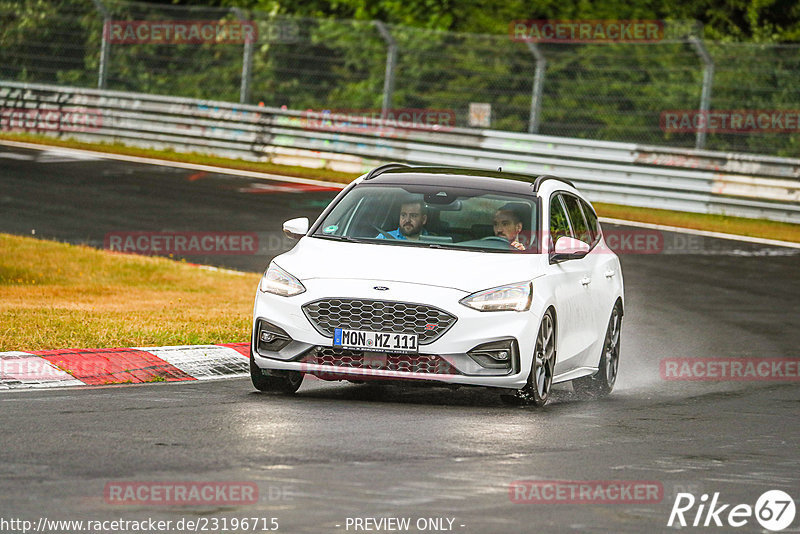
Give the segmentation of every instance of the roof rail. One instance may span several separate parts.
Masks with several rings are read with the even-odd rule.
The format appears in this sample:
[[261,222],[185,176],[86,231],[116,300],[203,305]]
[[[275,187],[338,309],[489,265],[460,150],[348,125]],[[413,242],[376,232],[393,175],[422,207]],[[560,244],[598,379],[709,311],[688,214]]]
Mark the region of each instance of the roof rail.
[[566,179],[550,175],[542,175],[537,177],[533,185],[534,191],[538,191],[542,183],[548,180],[557,180],[565,183],[573,187],[575,187],[573,183]]
[[399,168],[407,168],[411,166],[401,163],[394,162],[378,166],[370,171],[364,179],[365,180],[369,180],[375,177],[388,170]]

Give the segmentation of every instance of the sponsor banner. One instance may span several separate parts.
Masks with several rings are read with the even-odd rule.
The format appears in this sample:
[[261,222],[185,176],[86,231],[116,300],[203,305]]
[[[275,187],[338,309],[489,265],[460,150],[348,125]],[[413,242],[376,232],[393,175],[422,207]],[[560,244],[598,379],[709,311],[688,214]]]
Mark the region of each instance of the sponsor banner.
[[668,110],[662,112],[660,116],[660,128],[666,133],[695,133],[699,132],[712,133],[794,133],[800,132],[800,110],[716,110],[710,111],[688,110]]
[[800,381],[800,358],[779,357],[775,358],[727,358],[723,357],[709,358],[676,358],[661,359],[659,367],[661,379],[672,381]]
[[256,24],[252,21],[239,21],[153,20],[123,21],[106,21],[103,31],[103,38],[111,44],[232,44],[255,43],[258,37],[258,30]]
[[586,481],[568,480],[519,480],[511,483],[509,487],[509,498],[514,503],[549,504],[569,503],[574,504],[634,504],[659,503],[663,500],[664,491],[662,483],[658,481],[634,480],[590,480]]
[[403,108],[387,110],[384,114],[381,109],[336,109],[316,111],[311,109],[305,112],[306,125],[310,128],[343,131],[365,132],[386,129],[427,129],[439,131],[456,127],[456,111],[443,109],[427,109]]
[[257,254],[259,247],[258,234],[251,232],[154,232],[134,231],[132,232],[110,232],[105,235],[104,248],[108,250],[146,255],[213,255],[248,255]]
[[492,117],[491,103],[479,103],[471,102],[469,105],[469,118],[468,123],[470,127],[487,128],[491,128],[491,115]]
[[590,43],[635,42],[642,43],[663,41],[665,34],[665,26],[663,21],[659,20],[513,20],[509,26],[510,38],[514,41],[540,43]]
[[106,483],[104,490],[104,499],[107,504],[116,505],[142,505],[185,506],[212,505],[246,505],[258,503],[259,498],[259,488],[254,482],[220,482],[164,481],[141,482],[127,481],[116,481]]
[[102,114],[100,110],[68,106],[58,109],[0,108],[0,130],[5,131],[49,131],[72,132],[91,132],[99,130],[103,125]]

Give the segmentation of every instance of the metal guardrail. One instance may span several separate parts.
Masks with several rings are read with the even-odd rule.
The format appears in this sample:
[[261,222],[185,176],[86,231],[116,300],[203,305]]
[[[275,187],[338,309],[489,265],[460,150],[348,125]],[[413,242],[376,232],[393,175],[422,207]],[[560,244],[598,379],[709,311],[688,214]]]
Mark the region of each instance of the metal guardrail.
[[800,223],[800,159],[679,149],[442,126],[409,125],[400,129],[387,121],[371,120],[366,124],[326,125],[326,114],[184,98],[0,81],[0,130],[30,131],[91,141],[114,141],[136,146],[165,148],[351,172],[365,172],[375,165],[390,161],[504,170],[535,174],[555,174],[570,178],[595,201],[692,212],[725,214]]

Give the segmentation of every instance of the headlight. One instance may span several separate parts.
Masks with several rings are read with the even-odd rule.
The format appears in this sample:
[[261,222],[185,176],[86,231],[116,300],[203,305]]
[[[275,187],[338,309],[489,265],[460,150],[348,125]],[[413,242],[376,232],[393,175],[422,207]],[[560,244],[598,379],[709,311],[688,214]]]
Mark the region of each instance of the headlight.
[[306,289],[299,280],[273,263],[272,262],[262,277],[259,287],[260,291],[283,296],[293,296],[305,292]]
[[460,300],[461,304],[480,311],[526,311],[530,308],[532,297],[532,282],[521,282],[497,287],[477,292],[470,295]]

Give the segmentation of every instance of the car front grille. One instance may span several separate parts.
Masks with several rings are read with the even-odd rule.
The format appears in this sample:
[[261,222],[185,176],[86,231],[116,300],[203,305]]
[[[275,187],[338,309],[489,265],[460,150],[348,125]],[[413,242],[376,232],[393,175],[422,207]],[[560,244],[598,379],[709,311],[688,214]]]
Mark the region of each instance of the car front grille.
[[306,316],[318,332],[328,337],[333,337],[335,328],[414,334],[419,335],[419,345],[429,344],[443,335],[457,321],[456,317],[442,310],[428,305],[390,301],[361,299],[329,298],[306,303],[302,308]]
[[300,361],[304,363],[333,366],[345,368],[368,369],[386,371],[421,373],[432,374],[460,374],[458,370],[445,359],[437,355],[411,354],[397,354],[360,351],[330,347],[316,347]]

